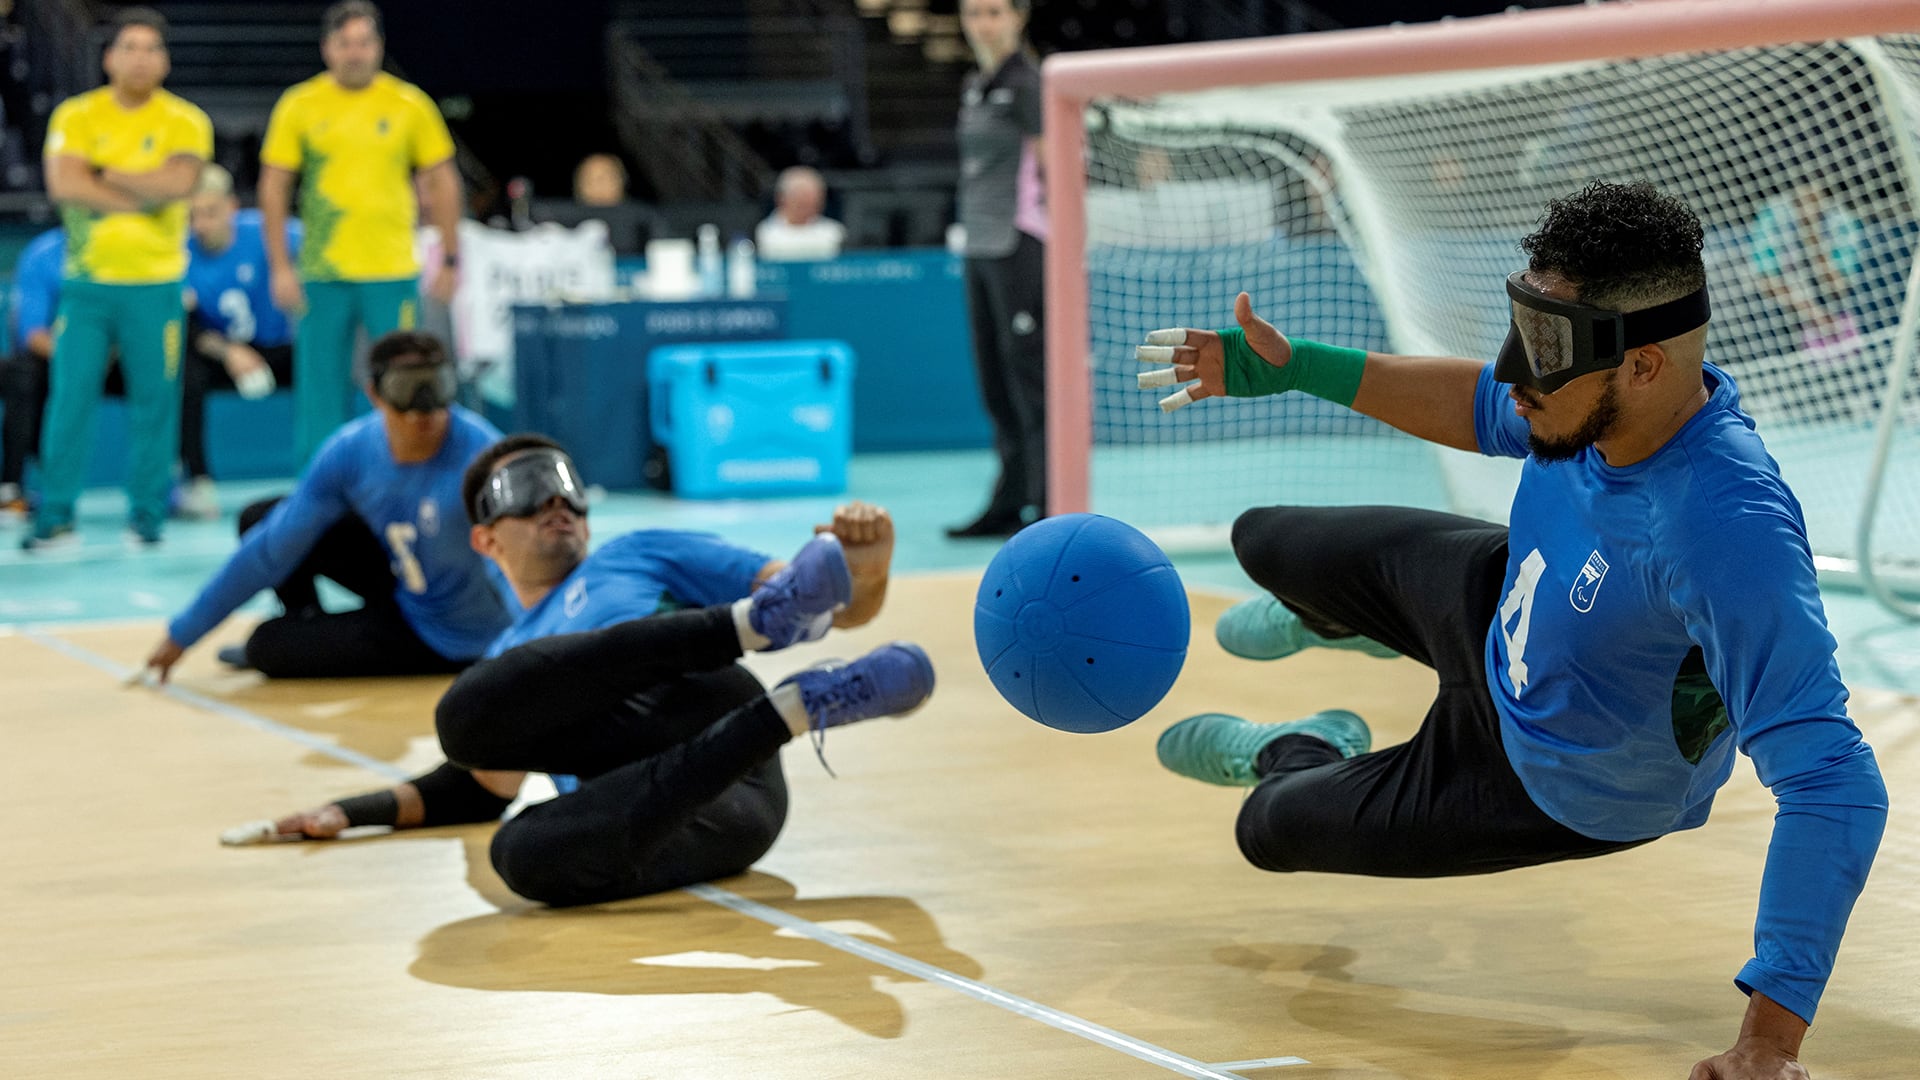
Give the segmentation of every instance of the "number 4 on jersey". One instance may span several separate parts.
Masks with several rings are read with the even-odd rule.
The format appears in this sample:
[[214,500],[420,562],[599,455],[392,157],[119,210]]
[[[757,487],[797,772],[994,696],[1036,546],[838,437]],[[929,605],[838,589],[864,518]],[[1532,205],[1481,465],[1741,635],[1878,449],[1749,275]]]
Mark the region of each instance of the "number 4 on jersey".
[[1517,696],[1523,692],[1528,682],[1528,670],[1524,657],[1530,626],[1531,614],[1539,584],[1547,564],[1537,547],[1521,563],[1514,583],[1500,609],[1500,628],[1505,641],[1508,658],[1508,678]]

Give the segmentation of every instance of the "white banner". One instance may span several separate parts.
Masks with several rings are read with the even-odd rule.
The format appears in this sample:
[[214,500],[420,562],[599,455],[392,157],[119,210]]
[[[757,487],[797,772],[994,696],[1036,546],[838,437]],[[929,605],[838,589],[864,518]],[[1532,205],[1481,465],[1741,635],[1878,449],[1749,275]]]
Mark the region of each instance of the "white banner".
[[[476,380],[482,395],[497,404],[512,405],[514,396],[512,304],[609,300],[615,293],[615,258],[604,222],[587,221],[572,229],[547,222],[522,233],[495,229],[465,219],[461,223],[460,284],[452,306],[455,348],[464,378]],[[439,265],[436,233],[426,230],[424,267]]]

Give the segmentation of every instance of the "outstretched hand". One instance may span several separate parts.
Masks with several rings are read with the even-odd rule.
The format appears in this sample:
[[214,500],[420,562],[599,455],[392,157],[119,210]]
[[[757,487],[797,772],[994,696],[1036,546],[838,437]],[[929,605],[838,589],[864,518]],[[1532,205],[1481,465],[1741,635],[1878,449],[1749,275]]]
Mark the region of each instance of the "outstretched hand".
[[1810,1074],[1798,1061],[1771,1044],[1757,1040],[1742,1039],[1729,1051],[1697,1063],[1689,1074],[1689,1080],[1808,1080]]
[[321,807],[274,820],[258,820],[228,829],[220,835],[221,844],[228,846],[248,846],[306,840],[334,839],[349,826],[345,812],[339,805],[330,803]]
[[[1172,366],[1139,373],[1138,384],[1141,388],[1165,387],[1185,382],[1190,384],[1160,401],[1161,410],[1171,412],[1203,398],[1226,396],[1225,354],[1218,332],[1190,327],[1150,331],[1145,344],[1136,348],[1136,357],[1141,363],[1168,364]],[[1235,298],[1234,316],[1246,335],[1247,344],[1267,363],[1277,368],[1286,366],[1293,353],[1289,341],[1274,326],[1254,313],[1249,293],[1242,292]]]
[[834,619],[835,626],[843,628],[861,625],[876,616],[884,600],[895,541],[895,530],[890,514],[882,507],[856,500],[836,508],[832,522],[815,526],[814,533],[832,532],[840,541],[853,583],[854,598]]
[[158,644],[146,660],[137,675],[143,675],[150,670],[154,672],[156,681],[161,684],[168,683],[172,669],[184,655],[185,649],[167,636]]

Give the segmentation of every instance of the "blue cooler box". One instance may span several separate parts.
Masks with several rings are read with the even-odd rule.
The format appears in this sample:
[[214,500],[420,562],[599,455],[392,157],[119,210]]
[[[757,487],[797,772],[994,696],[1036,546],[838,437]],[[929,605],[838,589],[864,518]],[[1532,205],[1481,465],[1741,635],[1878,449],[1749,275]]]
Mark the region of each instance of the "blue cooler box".
[[855,360],[843,342],[818,340],[669,346],[652,350],[647,365],[652,437],[667,450],[674,493],[693,498],[836,493],[845,489],[852,439],[852,388]]

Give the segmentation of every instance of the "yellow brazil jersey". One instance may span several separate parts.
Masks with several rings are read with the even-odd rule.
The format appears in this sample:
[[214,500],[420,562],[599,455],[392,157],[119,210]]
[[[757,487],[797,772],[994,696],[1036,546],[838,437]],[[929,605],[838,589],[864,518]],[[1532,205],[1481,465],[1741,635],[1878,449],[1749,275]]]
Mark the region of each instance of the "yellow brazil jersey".
[[[211,121],[201,109],[165,90],[156,90],[145,104],[130,110],[120,105],[110,88],[104,87],[72,97],[56,107],[49,124],[44,156],[82,157],[91,167],[133,173],[151,172],[179,154],[205,160],[211,157],[213,140]],[[187,202],[177,199],[154,211],[103,213],[67,203],[60,208],[67,235],[65,277],[105,284],[158,284],[180,280],[186,272]]]
[[273,109],[261,153],[262,163],[301,175],[300,215],[306,234],[300,258],[302,275],[309,280],[375,281],[408,278],[419,272],[413,244],[417,205],[412,179],[414,171],[449,160],[455,148],[435,103],[416,87],[382,72],[364,90],[348,90],[324,73],[287,89]]

